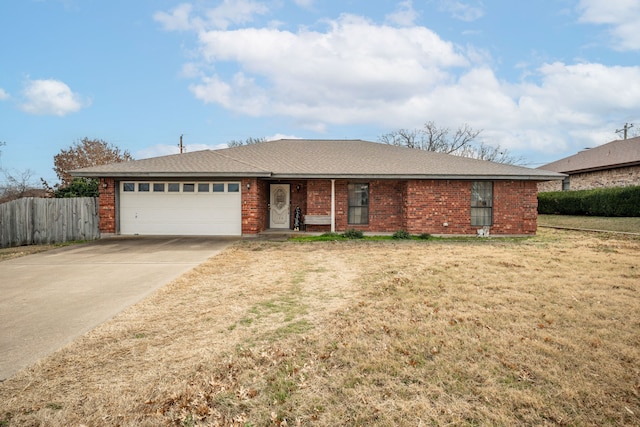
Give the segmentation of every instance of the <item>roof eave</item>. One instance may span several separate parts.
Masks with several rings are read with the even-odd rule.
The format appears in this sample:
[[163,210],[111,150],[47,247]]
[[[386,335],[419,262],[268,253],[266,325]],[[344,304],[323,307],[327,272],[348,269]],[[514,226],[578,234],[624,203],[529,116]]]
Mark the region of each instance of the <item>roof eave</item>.
[[145,178],[149,179],[156,178],[250,178],[254,177],[263,178],[268,178],[272,174],[263,172],[227,172],[223,173],[219,172],[91,172],[71,171],[70,174],[75,177],[98,178]]
[[567,176],[564,174],[542,175],[517,175],[495,174],[491,175],[475,174],[274,174],[269,178],[274,179],[374,179],[378,180],[401,179],[457,180],[505,180],[538,181],[562,180]]

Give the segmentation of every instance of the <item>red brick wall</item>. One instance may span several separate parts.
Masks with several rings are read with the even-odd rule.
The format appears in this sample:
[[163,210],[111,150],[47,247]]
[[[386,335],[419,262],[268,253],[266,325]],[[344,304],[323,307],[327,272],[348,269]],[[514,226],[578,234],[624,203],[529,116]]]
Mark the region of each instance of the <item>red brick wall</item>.
[[[101,234],[116,234],[116,195],[117,189],[115,180],[111,178],[101,178],[99,185],[99,229]],[[103,184],[107,184],[106,188]]]
[[[348,180],[336,180],[335,186],[336,198],[336,231],[341,232],[351,228],[372,232],[394,232],[403,228],[413,234],[475,235],[478,228],[470,224],[471,181],[447,180],[375,180],[369,181],[369,225],[352,225],[347,223],[348,215]],[[537,188],[535,182],[513,181],[494,181],[494,198],[492,234],[505,234],[526,235],[535,234],[537,217]],[[307,210],[303,213],[313,215],[330,215],[331,203],[331,181],[327,179],[307,181]],[[308,226],[308,231],[327,231],[331,226]]]
[[[369,225],[355,225],[347,224],[348,208],[348,180],[336,180],[336,231],[342,232],[350,228],[373,232],[394,232],[403,228],[413,234],[475,234],[477,227],[470,226],[470,214],[471,182],[450,180],[369,180]],[[513,181],[495,181],[492,235],[509,234],[526,235],[535,234],[537,217],[537,187],[535,182]],[[269,183],[255,178],[242,179],[242,234],[256,234],[268,228]],[[330,215],[331,205],[331,181],[326,179],[303,181],[291,181],[292,216],[295,206],[300,206],[304,214],[315,215]],[[99,196],[100,232],[104,234],[116,233],[116,181],[110,178],[100,179]],[[309,226],[308,231],[325,231],[331,228],[327,226]],[[252,187],[247,190],[248,182]]]
[[[268,214],[267,205],[269,197],[269,188],[268,183],[254,178],[246,178],[242,180],[241,188],[242,218],[242,234],[257,234],[266,229],[268,225]],[[247,184],[250,184],[250,189],[247,189]]]
[[[322,179],[320,180],[308,180],[306,187],[306,210],[303,210],[303,214],[308,215],[331,215],[331,180],[327,179]],[[306,231],[330,231],[330,225],[306,225]]]
[[336,231],[344,231],[348,229],[355,229],[365,231],[390,232],[394,232],[402,228],[403,224],[403,214],[402,197],[405,185],[403,181],[385,180],[375,180],[367,181],[369,185],[369,224],[363,225],[348,224],[348,184],[353,181],[343,180],[336,180]]
[[520,234],[531,235],[536,233],[537,227],[537,183],[532,181],[494,181],[494,203],[493,216],[494,224],[490,231],[495,234]]
[[409,180],[406,184],[406,197],[404,207],[404,229],[413,234],[429,233],[434,234],[471,234],[476,232],[470,227],[470,215],[471,181],[435,180]]

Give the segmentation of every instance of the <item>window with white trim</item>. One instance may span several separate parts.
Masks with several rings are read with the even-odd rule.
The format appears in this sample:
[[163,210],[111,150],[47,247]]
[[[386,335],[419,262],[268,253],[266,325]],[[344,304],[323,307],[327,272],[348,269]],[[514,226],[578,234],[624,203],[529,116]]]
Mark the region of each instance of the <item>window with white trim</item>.
[[476,181],[472,183],[471,192],[471,226],[492,226],[493,191],[493,182],[489,181]]

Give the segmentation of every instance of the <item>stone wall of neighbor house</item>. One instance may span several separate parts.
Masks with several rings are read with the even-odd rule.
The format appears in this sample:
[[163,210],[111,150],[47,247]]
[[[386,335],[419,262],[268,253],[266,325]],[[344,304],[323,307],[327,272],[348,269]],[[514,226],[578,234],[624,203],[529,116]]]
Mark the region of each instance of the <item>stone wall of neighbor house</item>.
[[[640,165],[612,169],[574,174],[570,175],[570,181],[569,190],[585,190],[590,189],[635,186],[640,185]],[[538,184],[538,192],[562,191],[562,181],[546,181]]]
[[101,178],[99,185],[99,196],[98,200],[99,206],[98,210],[99,214],[99,229],[101,234],[116,234],[116,219],[117,215],[116,210],[116,196],[118,183],[113,178]]
[[560,180],[556,180],[554,181],[550,181],[538,182],[537,187],[539,192],[547,192],[562,191],[562,181]]
[[582,190],[598,188],[624,187],[629,186],[640,185],[640,166],[635,166],[576,174],[570,176],[570,190]]

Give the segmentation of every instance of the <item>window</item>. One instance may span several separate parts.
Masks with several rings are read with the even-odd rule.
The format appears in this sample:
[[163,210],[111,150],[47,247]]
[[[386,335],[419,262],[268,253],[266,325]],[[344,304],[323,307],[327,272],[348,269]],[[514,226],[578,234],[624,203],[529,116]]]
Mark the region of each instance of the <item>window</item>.
[[149,192],[150,188],[150,187],[149,183],[138,183],[138,191],[141,192]]
[[239,192],[239,184],[237,183],[229,183],[228,186],[228,192]]
[[135,184],[133,183],[125,182],[127,183],[123,183],[123,191],[126,192],[134,192],[135,190]]
[[472,183],[471,194],[471,226],[488,226],[492,225],[493,184],[493,182],[480,181]]
[[209,192],[209,184],[207,183],[199,183],[198,186],[198,192]]
[[369,190],[369,183],[356,183],[354,184],[348,184],[348,200],[349,204],[348,209],[348,224],[368,224],[368,212]]
[[168,186],[168,191],[171,192],[179,192],[180,190],[180,184],[178,183],[169,183]]
[[222,183],[214,183],[213,186],[213,192],[224,192],[224,184]]
[[153,191],[156,192],[164,192],[165,190],[165,184],[163,183],[154,183],[153,186]]
[[195,184],[188,183],[184,183],[186,184],[183,184],[183,192],[194,192],[195,190]]

